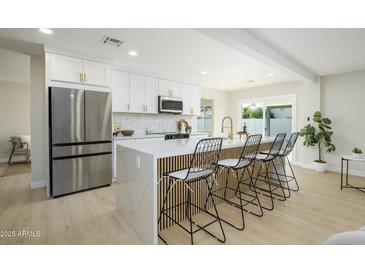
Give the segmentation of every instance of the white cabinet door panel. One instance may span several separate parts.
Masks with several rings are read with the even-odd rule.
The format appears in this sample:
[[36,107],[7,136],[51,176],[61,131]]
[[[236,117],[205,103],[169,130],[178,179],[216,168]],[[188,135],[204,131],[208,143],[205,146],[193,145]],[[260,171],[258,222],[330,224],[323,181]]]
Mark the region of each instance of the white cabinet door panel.
[[193,110],[192,113],[194,115],[200,115],[201,96],[201,88],[196,86],[194,86],[191,91],[191,105]]
[[169,96],[169,81],[165,80],[161,80],[161,78],[158,82],[158,90],[159,90],[158,94],[161,96]]
[[102,86],[110,86],[110,66],[105,64],[100,63],[86,60],[84,60],[83,63],[84,82],[85,84]]
[[50,59],[50,79],[55,81],[59,81],[77,83],[82,83],[82,61],[81,59],[65,56],[63,55],[51,54]]
[[113,112],[128,112],[129,110],[129,103],[130,99],[129,90],[129,73],[126,73],[118,71],[112,71],[112,106]]
[[176,82],[169,81],[169,96],[177,97],[181,97],[181,84]]
[[164,80],[160,79],[158,83],[159,89],[159,95],[164,96],[177,97],[181,97],[181,84],[173,81]]
[[134,74],[130,74],[130,111],[133,112],[144,112],[144,100],[143,98],[144,94],[145,78],[144,76]]
[[144,103],[145,107],[146,105],[145,112],[150,113],[158,113],[158,96],[159,92],[158,87],[158,79],[150,77],[145,77],[144,101]]
[[187,115],[190,114],[191,105],[190,104],[190,94],[191,86],[189,85],[183,84],[181,90],[181,96],[183,100],[183,114]]

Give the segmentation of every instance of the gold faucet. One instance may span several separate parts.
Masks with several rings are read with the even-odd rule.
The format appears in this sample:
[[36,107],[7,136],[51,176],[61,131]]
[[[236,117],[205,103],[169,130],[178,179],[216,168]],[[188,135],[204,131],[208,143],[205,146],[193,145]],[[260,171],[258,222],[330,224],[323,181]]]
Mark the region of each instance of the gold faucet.
[[224,128],[228,128],[226,127],[224,127],[224,123],[226,119],[229,119],[230,121],[230,133],[228,134],[228,138],[231,139],[233,139],[233,122],[231,117],[227,116],[228,117],[224,117],[222,121],[221,130],[222,133],[224,133]]

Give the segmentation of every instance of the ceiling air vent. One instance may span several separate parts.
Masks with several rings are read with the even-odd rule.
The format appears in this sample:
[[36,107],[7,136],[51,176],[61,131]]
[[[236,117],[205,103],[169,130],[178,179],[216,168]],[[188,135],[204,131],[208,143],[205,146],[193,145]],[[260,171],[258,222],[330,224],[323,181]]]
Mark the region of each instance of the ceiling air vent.
[[119,47],[122,43],[123,45],[123,41],[120,40],[106,35],[104,35],[100,42],[103,44],[112,45],[110,46]]

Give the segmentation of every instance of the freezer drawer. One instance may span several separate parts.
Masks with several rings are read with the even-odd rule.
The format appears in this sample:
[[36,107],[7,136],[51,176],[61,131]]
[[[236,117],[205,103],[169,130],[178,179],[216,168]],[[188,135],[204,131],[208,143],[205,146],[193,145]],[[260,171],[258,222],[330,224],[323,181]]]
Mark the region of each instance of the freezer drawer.
[[71,158],[52,161],[52,196],[57,196],[100,186],[112,184],[112,153],[109,154],[105,154],[93,156]]
[[80,155],[91,154],[106,152],[112,152],[112,144],[110,141],[109,143],[89,144],[78,145],[62,146],[56,146],[52,147],[52,156],[53,158],[57,157],[74,156]]
[[50,90],[50,105],[52,144],[83,142],[84,140],[84,91],[82,90],[53,87]]

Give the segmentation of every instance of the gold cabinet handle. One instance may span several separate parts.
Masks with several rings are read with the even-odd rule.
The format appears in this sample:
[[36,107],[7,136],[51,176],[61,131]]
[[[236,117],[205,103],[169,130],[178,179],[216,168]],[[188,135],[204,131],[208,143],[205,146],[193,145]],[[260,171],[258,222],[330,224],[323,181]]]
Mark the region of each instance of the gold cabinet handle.
[[86,81],[86,73],[82,74],[84,75],[83,80],[85,83]]
[[83,75],[80,71],[80,82],[83,82]]

